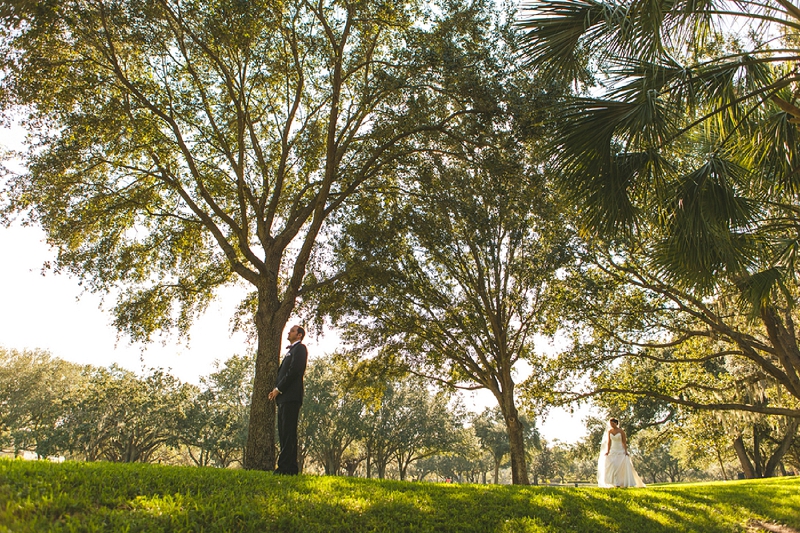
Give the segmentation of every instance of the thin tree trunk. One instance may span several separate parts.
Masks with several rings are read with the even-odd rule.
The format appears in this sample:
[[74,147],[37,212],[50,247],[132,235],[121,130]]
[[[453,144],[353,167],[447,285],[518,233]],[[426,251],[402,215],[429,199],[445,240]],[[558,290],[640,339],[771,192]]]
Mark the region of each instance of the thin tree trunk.
[[366,450],[367,451],[366,458],[366,478],[369,479],[371,478],[371,447],[368,443]]
[[758,478],[764,478],[764,463],[761,454],[761,433],[756,425],[753,425],[753,463],[755,470],[755,476]]
[[302,474],[304,470],[306,455],[301,451],[301,447],[298,447],[298,453],[297,460],[299,473]]
[[728,477],[725,469],[723,460],[722,458],[718,447],[716,447],[716,453],[723,475],[724,480],[728,481]]

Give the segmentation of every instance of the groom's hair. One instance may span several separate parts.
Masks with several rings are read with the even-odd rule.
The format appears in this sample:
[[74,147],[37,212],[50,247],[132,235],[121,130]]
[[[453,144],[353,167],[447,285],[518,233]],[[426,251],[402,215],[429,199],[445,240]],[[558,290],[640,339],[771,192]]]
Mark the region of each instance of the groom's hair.
[[303,327],[302,327],[298,325],[293,326],[295,327],[297,331],[301,336],[301,340],[304,339],[306,333]]
[[618,419],[614,418],[612,418],[609,420],[610,422],[619,423]]

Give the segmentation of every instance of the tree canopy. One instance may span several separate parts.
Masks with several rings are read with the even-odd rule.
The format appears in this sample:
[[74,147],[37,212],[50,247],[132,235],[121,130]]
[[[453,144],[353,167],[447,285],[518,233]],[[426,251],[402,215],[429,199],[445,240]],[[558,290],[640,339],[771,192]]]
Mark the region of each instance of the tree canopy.
[[403,369],[460,388],[485,388],[493,394],[503,413],[510,439],[513,482],[527,483],[524,434],[518,411],[516,373],[521,364],[529,365],[535,377],[528,382],[528,387],[549,387],[545,360],[534,352],[534,340],[553,331],[546,312],[552,301],[548,296],[558,282],[558,271],[571,261],[573,234],[550,187],[538,147],[545,134],[540,125],[545,119],[549,103],[558,97],[564,88],[519,72],[512,60],[516,36],[513,29],[489,18],[483,27],[482,38],[494,35],[501,37],[494,51],[478,50],[468,56],[474,64],[467,79],[483,90],[482,97],[495,104],[494,112],[464,120],[477,135],[431,139],[425,150],[403,161],[396,184],[359,197],[358,210],[346,219],[335,257],[354,275],[344,278],[320,299],[320,309],[345,329],[345,337],[368,356],[377,355],[385,361],[400,363]]
[[246,463],[249,468],[271,469],[274,461],[274,407],[266,400],[278,368],[282,331],[303,297],[338,274],[328,271],[319,275],[321,236],[326,219],[343,207],[354,193],[394,172],[398,160],[418,150],[422,139],[458,126],[459,119],[483,104],[456,86],[440,65],[461,52],[451,44],[470,33],[470,27],[449,24],[456,32],[448,42],[437,28],[475,8],[447,2],[438,11],[425,2],[353,2],[337,0],[318,2],[123,0],[5,2],[0,11],[2,71],[0,103],[5,117],[18,117],[31,133],[28,151],[22,155],[26,170],[9,180],[4,215],[26,214],[30,223],[40,224],[58,253],[52,268],[77,275],[89,290],[119,295],[114,310],[116,327],[138,339],[150,339],[156,332],[174,329],[185,332],[219,287],[242,282],[253,292],[242,304],[242,313],[258,335]]

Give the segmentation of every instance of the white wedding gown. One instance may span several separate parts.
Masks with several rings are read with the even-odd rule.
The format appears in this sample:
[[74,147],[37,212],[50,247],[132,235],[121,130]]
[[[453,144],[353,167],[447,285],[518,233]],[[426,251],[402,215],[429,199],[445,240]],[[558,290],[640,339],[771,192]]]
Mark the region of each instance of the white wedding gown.
[[598,485],[603,488],[624,487],[645,487],[645,485],[633,467],[630,457],[625,454],[625,450],[622,443],[622,433],[617,433],[616,435],[610,434],[611,446],[608,455],[606,455],[607,443],[602,444],[600,455],[598,461]]

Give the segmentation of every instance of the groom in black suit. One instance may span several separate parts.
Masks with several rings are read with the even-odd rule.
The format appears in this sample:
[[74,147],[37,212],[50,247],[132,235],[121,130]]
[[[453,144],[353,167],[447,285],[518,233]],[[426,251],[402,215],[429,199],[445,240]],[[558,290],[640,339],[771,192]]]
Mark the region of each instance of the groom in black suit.
[[291,344],[287,347],[288,351],[281,364],[278,371],[276,386],[269,394],[269,399],[276,401],[277,407],[278,429],[280,448],[277,467],[273,473],[287,475],[296,475],[299,471],[297,461],[298,450],[297,437],[298,419],[303,397],[303,378],[307,363],[307,348],[301,342],[305,335],[305,330],[296,324],[290,330],[287,337]]

